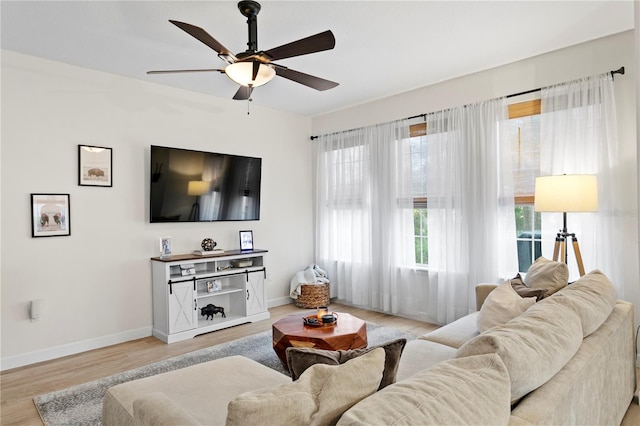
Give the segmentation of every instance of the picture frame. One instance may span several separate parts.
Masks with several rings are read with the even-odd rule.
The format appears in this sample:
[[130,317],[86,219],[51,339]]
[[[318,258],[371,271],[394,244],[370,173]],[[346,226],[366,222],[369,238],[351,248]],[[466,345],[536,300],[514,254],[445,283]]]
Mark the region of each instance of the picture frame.
[[159,241],[160,255],[161,258],[166,258],[171,257],[172,254],[171,237],[160,237]]
[[250,251],[254,249],[253,240],[253,232],[250,230],[239,231],[240,246],[240,250],[243,251]]
[[112,187],[112,148],[96,146],[82,145],[78,145],[78,186],[85,186]]
[[31,193],[31,214],[32,218],[31,222],[32,234],[32,238],[43,237],[66,236],[71,235],[70,208],[70,194],[59,194]]

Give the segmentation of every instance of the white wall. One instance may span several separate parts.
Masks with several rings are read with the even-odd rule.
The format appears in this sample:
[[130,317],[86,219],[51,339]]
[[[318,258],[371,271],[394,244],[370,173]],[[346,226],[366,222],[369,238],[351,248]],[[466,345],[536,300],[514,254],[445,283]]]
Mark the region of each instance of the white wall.
[[[638,62],[634,40],[637,36],[633,30],[614,35],[474,74],[447,81],[365,104],[315,117],[312,121],[313,134],[317,135],[380,123],[517,93],[610,71],[625,65],[626,75],[615,75],[615,91],[617,107],[618,133],[624,181],[628,183],[628,196],[621,211],[612,212],[628,238],[619,241],[619,252],[624,269],[621,274],[625,293],[618,296],[635,304],[636,327],[640,322],[640,296],[638,246],[638,161],[636,126],[636,116],[636,98],[638,78]],[[597,266],[585,265],[589,269]]]
[[[152,322],[150,257],[158,255],[158,237],[172,236],[174,253],[186,253],[199,247],[202,238],[211,237],[223,248],[238,248],[238,230],[253,229],[256,247],[268,249],[268,297],[271,305],[288,303],[289,282],[294,273],[312,262],[311,151],[310,118],[252,106],[251,115],[247,115],[247,103],[203,95],[36,58],[2,50],[1,211],[1,310],[2,370],[151,334]],[[151,144],[263,157],[261,221],[212,223],[150,224],[148,218],[149,148]],[[30,193],[70,193],[71,209],[71,235],[66,237],[31,238]],[[81,187],[77,185],[77,144],[113,147],[113,188]],[[28,317],[28,301],[43,298],[45,311],[39,321],[31,322]]]

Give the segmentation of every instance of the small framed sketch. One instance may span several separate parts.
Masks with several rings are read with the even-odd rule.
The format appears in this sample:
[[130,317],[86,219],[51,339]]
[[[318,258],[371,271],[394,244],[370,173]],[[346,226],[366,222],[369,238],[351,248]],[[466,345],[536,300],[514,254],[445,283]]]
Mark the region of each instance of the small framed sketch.
[[253,234],[251,230],[246,230],[244,231],[239,231],[240,243],[240,248],[242,251],[247,250],[253,250],[254,247],[253,242]]
[[78,185],[83,186],[93,186],[112,187],[112,148],[82,145],[78,145]]
[[32,237],[70,236],[70,194],[37,194],[31,193]]
[[170,257],[172,253],[171,250],[172,250],[171,245],[171,237],[161,237],[160,240],[160,256],[161,258],[165,258]]

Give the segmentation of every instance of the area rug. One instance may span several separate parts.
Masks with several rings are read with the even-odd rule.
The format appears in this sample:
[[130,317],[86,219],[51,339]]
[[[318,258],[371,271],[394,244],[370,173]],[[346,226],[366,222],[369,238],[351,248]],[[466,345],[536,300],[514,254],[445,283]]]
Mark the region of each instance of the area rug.
[[[93,425],[97,426],[101,425],[102,399],[107,389],[115,385],[142,378],[233,355],[243,355],[277,371],[287,374],[272,348],[272,338],[271,331],[266,331],[258,334],[185,354],[90,382],[35,397],[34,402],[45,426]],[[367,336],[369,346],[381,344],[394,339],[403,337],[411,340],[416,337],[400,330],[367,323]]]

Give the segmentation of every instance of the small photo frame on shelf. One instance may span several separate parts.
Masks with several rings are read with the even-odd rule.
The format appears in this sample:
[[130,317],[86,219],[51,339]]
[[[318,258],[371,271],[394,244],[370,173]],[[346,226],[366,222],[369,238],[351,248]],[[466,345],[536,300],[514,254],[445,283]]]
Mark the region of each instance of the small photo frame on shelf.
[[240,245],[240,250],[243,251],[250,251],[254,249],[253,238],[253,234],[251,230],[246,230],[242,231],[239,231]]
[[70,236],[70,194],[39,194],[31,193],[32,231],[32,237]]
[[83,145],[78,145],[78,186],[93,186],[112,187],[112,148]]
[[160,237],[160,257],[162,258],[166,258],[171,256],[172,254],[171,249],[172,251],[171,244],[171,237]]

